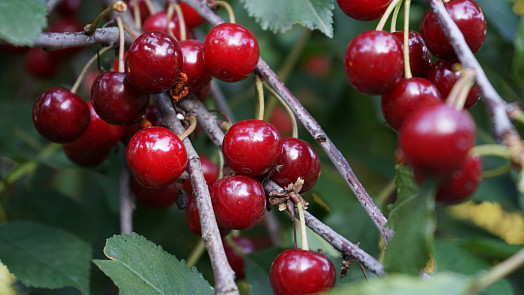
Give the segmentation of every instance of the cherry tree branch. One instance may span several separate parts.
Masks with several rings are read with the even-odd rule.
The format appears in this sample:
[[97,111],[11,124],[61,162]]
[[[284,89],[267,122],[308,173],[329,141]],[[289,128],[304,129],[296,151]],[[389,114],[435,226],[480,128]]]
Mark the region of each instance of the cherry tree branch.
[[[255,70],[261,78],[282,97],[286,103],[315,140],[323,149],[339,172],[343,177],[382,235],[387,244],[394,233],[392,229],[386,228],[387,219],[376,205],[354,173],[349,163],[327,135],[318,123],[308,112],[299,101],[284,84],[267,64],[264,60],[260,59]],[[196,0],[181,0],[194,9],[212,24],[217,25],[224,22],[221,18],[214,13],[204,2]]]
[[[94,34],[90,35],[85,34],[85,32],[57,33],[43,33],[35,40],[34,47],[41,47],[47,50],[54,50],[75,47],[85,47],[97,44],[100,44],[104,46],[114,45],[118,47],[119,37],[118,27],[109,27],[107,28],[101,28],[96,30]],[[126,38],[126,46],[130,45],[133,41],[129,34],[125,34]]]
[[[225,255],[221,238],[212,206],[208,187],[204,178],[199,157],[188,137],[182,141],[187,151],[189,161],[187,169],[189,173],[194,192],[199,213],[202,230],[202,239],[209,255],[215,279],[215,294],[239,294],[238,288],[235,283],[235,278],[234,273]],[[157,103],[162,115],[164,125],[177,134],[182,134],[185,130],[178,118],[171,102],[171,98],[165,94],[155,95]]]

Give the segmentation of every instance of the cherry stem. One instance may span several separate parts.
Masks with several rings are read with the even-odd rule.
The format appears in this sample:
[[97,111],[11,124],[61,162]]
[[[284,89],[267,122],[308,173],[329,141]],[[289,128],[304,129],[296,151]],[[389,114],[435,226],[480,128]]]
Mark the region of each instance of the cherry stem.
[[183,41],[187,39],[186,32],[186,25],[185,20],[180,6],[176,1],[174,7],[178,17],[179,25],[180,37],[180,41]]
[[137,37],[133,31],[124,23],[123,26],[124,30],[129,33],[133,40],[137,39]]
[[135,21],[135,25],[137,29],[141,29],[142,26],[141,21],[141,11],[138,2],[138,0],[132,0],[132,2],[134,6],[134,11],[133,16]]
[[190,125],[183,133],[178,136],[181,141],[182,141],[188,137],[196,128],[197,124],[197,120],[195,116],[193,115],[189,115],[189,119]]
[[186,265],[191,268],[191,267],[195,266],[204,253],[206,248],[204,243],[201,238],[193,249],[186,261]]
[[506,146],[495,144],[486,144],[482,145],[479,145],[472,148],[469,152],[470,155],[474,155],[483,157],[488,156],[495,156],[510,160],[504,164],[499,167],[489,170],[482,172],[482,178],[490,178],[499,176],[508,172],[511,168],[511,159],[514,153],[511,149]]
[[255,76],[255,84],[256,92],[255,113],[255,118],[259,120],[263,120],[264,118],[264,94],[263,83],[261,79],[256,74]]
[[401,0],[393,0],[389,5],[384,13],[381,18],[375,30],[378,31],[382,31],[387,21],[387,20],[397,5]]
[[405,78],[408,79],[412,78],[412,74],[410,65],[409,48],[409,20],[410,8],[411,0],[405,0],[404,13],[404,21],[403,42],[403,50],[404,64]]
[[396,30],[396,24],[398,17],[399,12],[402,4],[402,2],[398,2],[394,9],[390,26],[390,32],[395,32]]
[[217,149],[217,151],[219,162],[218,164],[219,170],[218,180],[222,178],[224,174],[223,171],[224,167],[224,163],[225,163],[223,155],[221,151],[222,150]]
[[284,108],[292,122],[292,137],[294,138],[298,138],[298,126],[296,118],[293,112],[292,111],[283,99],[273,89],[266,84],[264,82],[265,87],[280,103],[283,108]]
[[461,77],[456,81],[447,98],[446,103],[450,106],[455,108],[458,110],[464,109],[463,108],[471,89],[474,84],[475,80],[475,72],[470,69],[461,69]]
[[124,71],[124,48],[125,44],[124,33],[123,23],[121,17],[116,15],[115,19],[117,23],[119,31],[119,35],[120,41],[119,45],[118,62],[118,71],[121,73],[125,72]]
[[89,60],[84,66],[70,90],[72,93],[76,93],[81,83],[88,71],[92,64],[102,55],[114,47],[110,46],[102,49],[96,54],[92,57]]
[[214,1],[214,2],[217,6],[221,6],[225,8],[226,9],[229,16],[229,22],[234,24],[235,23],[236,23],[234,11],[229,3],[225,1]]
[[304,250],[309,250],[309,248],[307,238],[307,230],[305,222],[304,214],[304,210],[302,202],[298,202],[296,205],[299,215],[300,222],[301,236],[301,249]]
[[150,15],[152,15],[156,13],[156,8],[155,10],[154,6],[150,0],[144,0],[145,3],[147,8],[148,8]]
[[133,216],[133,212],[136,207],[131,196],[130,185],[130,177],[131,177],[125,156],[125,154],[122,154],[121,162],[120,181],[120,221],[121,233],[131,234],[133,230],[133,222],[132,218]]
[[95,32],[99,25],[102,19],[108,14],[114,11],[121,13],[127,10],[127,5],[122,1],[117,1],[110,6],[105,9],[100,13],[97,16],[91,24],[86,26],[85,31],[86,34],[91,35]]

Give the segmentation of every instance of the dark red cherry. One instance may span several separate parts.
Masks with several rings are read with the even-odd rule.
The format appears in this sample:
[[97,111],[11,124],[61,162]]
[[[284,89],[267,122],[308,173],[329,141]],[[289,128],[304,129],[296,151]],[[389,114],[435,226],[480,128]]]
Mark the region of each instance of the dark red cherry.
[[[453,68],[455,64],[461,65],[457,62],[452,60],[439,60],[432,64],[427,74],[427,79],[435,84],[442,96],[442,100],[446,100],[453,86],[456,82],[461,76],[461,72]],[[480,93],[477,87],[473,86],[470,91],[464,105],[464,108],[468,109],[477,103],[480,98]]]
[[349,81],[352,86],[361,92],[371,95],[379,95],[384,93],[387,88],[395,84],[403,76],[403,59],[402,48],[399,40],[390,33],[382,31],[366,31],[356,36],[350,43],[346,51],[345,60],[345,71]]
[[188,162],[186,150],[182,142],[177,135],[166,128],[162,127],[150,127],[139,131],[132,137],[127,146],[126,157],[130,169],[133,173],[136,179],[143,185],[149,187],[164,187],[173,183],[185,170]]
[[33,122],[36,129],[43,137],[50,141],[61,143],[70,142],[77,139],[87,130],[90,118],[90,112],[87,103],[75,94],[68,90],[62,87],[52,87],[43,91],[36,100],[33,107]]
[[76,15],[80,9],[80,8],[82,4],[82,0],[63,0],[58,4],[57,8],[60,13],[64,16],[69,16]]
[[72,142],[67,143],[63,145],[67,157],[78,165],[87,166],[95,166],[102,162],[109,154],[113,146],[115,146],[122,134],[122,126],[114,125],[108,123],[101,119],[96,113],[90,101],[88,104],[90,115],[88,127],[81,137]]
[[212,76],[220,80],[227,82],[234,82],[242,80],[248,77],[254,70],[258,62],[260,55],[257,41],[253,33],[246,28],[237,24],[229,23],[222,23],[210,30],[206,37],[204,42],[203,55],[205,66]]
[[439,104],[442,100],[439,92],[436,86],[428,80],[421,78],[411,78],[409,79],[402,79],[388,90],[381,98],[381,104],[382,112],[387,123],[394,129],[398,131],[406,118],[419,108],[422,108],[431,105]]
[[373,20],[378,18],[384,13],[391,1],[392,0],[369,0],[365,1],[359,0],[337,0],[338,5],[343,12],[347,15],[355,19],[363,21]]
[[300,193],[308,192],[316,183],[320,175],[321,166],[319,158],[314,148],[308,143],[298,138],[284,137],[282,140],[282,151],[277,161],[277,169],[270,174],[270,179],[283,187],[286,187],[290,184],[294,184],[300,176],[304,182]]
[[319,253],[312,251],[308,251],[300,249],[290,249],[279,254],[273,262],[270,271],[270,282],[273,292],[277,295],[306,294],[311,294],[328,290],[334,287],[336,280],[336,271],[332,262],[325,256]]
[[[428,70],[431,64],[431,54],[425,44],[423,39],[419,33],[410,30],[408,36],[409,55],[411,72],[413,76],[418,77],[425,77]],[[397,31],[392,33],[401,43],[403,49],[404,41],[404,31]]]
[[131,176],[131,187],[134,194],[138,202],[143,205],[147,207],[158,209],[162,209],[168,207],[175,202],[175,196],[178,191],[176,182],[173,183],[165,187],[158,188],[154,188],[146,187],[137,182],[135,178]]
[[[220,170],[218,166],[212,161],[207,157],[203,155],[199,155],[201,164],[202,171],[205,179],[208,186],[211,187],[217,179],[218,179]],[[183,187],[185,191],[186,191],[188,195],[192,194],[193,191],[191,183],[189,179],[184,182]]]
[[282,145],[280,135],[274,126],[262,120],[244,120],[233,125],[227,132],[223,140],[222,150],[224,155],[224,158],[228,165],[237,173],[252,176],[258,176],[269,172],[274,166],[281,152]]
[[[70,17],[61,18],[54,22],[49,25],[49,32],[60,33],[83,32],[84,26],[75,18],[70,16]],[[72,47],[70,48],[55,50],[50,52],[53,58],[58,61],[62,60],[71,56],[82,50],[83,47]]]
[[[196,200],[193,194],[189,197],[186,207],[186,221],[189,228],[192,233],[198,236],[202,236],[201,230],[201,226],[199,214],[197,205]],[[231,230],[222,228],[218,225],[221,236],[226,236],[230,231]]]
[[260,222],[264,216],[266,199],[264,190],[261,184],[252,177],[239,175],[224,177],[216,181],[210,189],[211,199],[217,222],[220,227],[227,229],[234,229],[241,230],[251,228]]
[[151,94],[157,94],[165,91],[169,89],[176,83],[183,66],[183,60],[182,53],[177,41],[164,32],[154,31],[150,32],[145,32],[136,39],[128,50],[125,61],[126,77],[135,89]]
[[291,119],[288,113],[280,106],[276,106],[271,114],[269,121],[280,133],[282,135],[290,136],[292,133],[293,127]]
[[[161,114],[156,104],[147,104],[145,115],[142,116],[142,119],[146,119],[154,126],[158,126],[162,123],[162,119]],[[129,125],[123,126],[123,131],[122,135],[121,140],[126,146],[130,140],[135,133],[144,128],[139,120],[139,122]]]
[[[481,47],[485,39],[487,23],[483,12],[476,2],[469,0],[456,0],[444,3],[445,8],[462,33],[468,45],[473,53],[477,52]],[[428,10],[422,19],[421,23],[420,32],[429,50],[437,57],[447,59],[456,57],[452,47],[443,32],[440,24],[431,10]]]
[[256,248],[254,242],[250,239],[244,236],[237,236],[230,239],[241,252],[242,253],[237,253],[229,244],[227,241],[223,240],[223,245],[226,256],[230,265],[235,273],[237,280],[241,280],[245,279],[245,273],[244,269],[245,263],[243,255],[248,254],[254,252]]
[[472,195],[478,187],[482,179],[482,162],[480,157],[468,155],[463,165],[459,170],[455,171],[450,175],[448,177],[444,178],[437,192],[436,199],[437,202],[446,203],[455,203],[460,202]]
[[[167,30],[167,11],[164,10],[156,13],[148,17],[145,21],[143,27],[143,32],[156,31],[161,31],[166,33],[170,33]],[[175,36],[177,40],[181,39],[179,18],[175,12],[169,22],[169,29],[174,36]],[[186,28],[186,37],[190,35],[190,32],[187,26]]]
[[[141,23],[144,23],[146,19],[150,16],[150,12],[148,8],[147,4],[145,0],[138,0],[137,3],[138,3],[138,7],[140,11],[140,15]],[[131,16],[132,14],[134,18],[136,6],[135,5],[135,1],[131,0],[125,0],[125,2],[128,6],[130,10]]]
[[411,115],[407,117],[400,131],[399,138],[399,145],[404,154],[407,161],[416,171],[417,169],[426,174],[431,174],[439,176],[445,176],[458,169],[462,166],[470,149],[474,146],[475,140],[475,124],[470,114],[463,110],[458,110],[445,104],[440,104],[419,109]]
[[[205,19],[197,12],[186,4],[184,3],[180,3],[180,7],[182,11],[186,25],[189,29],[194,28],[204,23]],[[205,2],[207,0],[201,0],[201,2]]]
[[94,82],[91,89],[91,101],[96,112],[102,119],[109,123],[119,125],[128,125],[134,123],[139,120],[144,113],[149,102],[149,95],[135,89],[127,80],[124,73],[114,72],[110,71],[101,73]]
[[31,48],[24,57],[24,65],[27,72],[31,75],[38,78],[49,78],[53,76],[57,72],[59,67],[59,63],[53,58],[51,53],[40,48]]
[[187,85],[190,91],[197,93],[211,81],[212,77],[205,67],[203,59],[203,45],[200,41],[194,40],[187,40],[179,42],[182,52],[184,60],[183,68],[188,77]]

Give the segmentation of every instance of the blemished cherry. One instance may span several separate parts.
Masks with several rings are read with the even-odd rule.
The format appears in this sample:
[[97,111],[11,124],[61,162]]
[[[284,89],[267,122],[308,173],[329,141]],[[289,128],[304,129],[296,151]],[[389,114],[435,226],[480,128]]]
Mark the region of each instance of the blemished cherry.
[[217,222],[220,227],[227,229],[233,229],[242,230],[251,228],[260,222],[264,216],[266,199],[264,190],[261,184],[255,179],[251,177],[242,175],[233,175],[224,177],[216,181],[210,189],[211,199]]
[[314,148],[308,143],[298,138],[284,137],[282,140],[282,151],[277,161],[278,168],[270,174],[270,179],[283,187],[286,187],[290,184],[294,184],[300,176],[304,182],[300,194],[309,191],[316,183],[320,175],[321,167],[320,160]]
[[[145,114],[141,117],[146,119],[154,126],[159,126],[162,122],[162,117],[157,105],[153,103],[147,105]],[[121,140],[126,146],[132,137],[140,130],[144,128],[139,122],[129,125],[123,126],[123,131],[122,135]]]
[[347,15],[355,19],[363,21],[373,20],[378,18],[384,13],[391,1],[392,0],[372,0],[368,1],[354,0],[337,0],[337,3],[341,10]]
[[[471,0],[456,0],[444,3],[445,8],[464,36],[466,42],[473,53],[476,53],[482,46],[486,36],[486,28],[487,26],[486,19],[482,10],[477,3]],[[422,19],[420,27],[420,32],[429,50],[436,56],[445,59],[457,57],[456,56],[452,47],[445,35],[438,20],[431,10],[428,10]]]
[[[453,69],[454,64],[460,64],[453,60],[439,60],[432,64],[427,74],[427,79],[435,84],[442,96],[442,100],[446,100],[453,86],[458,80],[461,76],[461,72]],[[480,93],[477,87],[473,86],[467,96],[464,108],[469,109],[479,101],[480,97]]]
[[[199,155],[201,164],[202,171],[205,179],[208,186],[211,187],[217,179],[218,179],[220,170],[218,166],[212,161],[207,157],[203,155]],[[191,183],[189,179],[184,182],[183,187],[184,189],[188,195],[192,194],[193,191]]]
[[184,64],[183,67],[188,79],[186,84],[191,92],[197,93],[211,81],[212,77],[205,67],[203,59],[203,43],[199,41],[195,40],[187,40],[179,42],[182,52],[184,60]]
[[58,70],[59,66],[58,62],[53,58],[51,53],[40,48],[31,48],[24,57],[24,65],[27,72],[31,75],[38,78],[49,78],[53,76]]
[[469,113],[463,110],[458,110],[452,107],[442,103],[437,105],[421,108],[406,118],[399,135],[399,145],[407,161],[415,170],[419,170],[423,173],[438,176],[445,176],[462,167],[469,150],[474,146],[475,140],[475,125],[474,121]]
[[[143,32],[156,31],[161,31],[165,33],[169,33],[167,30],[167,11],[164,10],[156,13],[148,17],[145,21],[143,25]],[[181,39],[179,18],[175,12],[169,22],[169,29],[174,36],[175,36],[177,40]],[[186,25],[186,37],[190,35],[190,31]]]
[[336,271],[332,262],[325,256],[317,252],[299,249],[289,249],[278,255],[273,262],[270,271],[270,282],[273,292],[277,295],[306,294],[311,294],[323,291],[327,291],[335,286],[336,278]]
[[[200,219],[197,205],[196,200],[193,194],[189,198],[186,207],[186,221],[189,228],[192,233],[198,236],[202,236]],[[226,236],[231,231],[228,229],[224,229],[218,224],[221,236]]]
[[151,94],[157,94],[165,91],[169,89],[176,83],[183,66],[183,60],[182,53],[177,41],[164,32],[153,31],[151,32],[146,32],[139,36],[133,43],[127,52],[125,60],[125,65],[126,77],[135,89]]
[[[244,256],[238,253],[231,247],[227,241],[223,240],[223,245],[226,256],[230,265],[235,273],[237,280],[245,279],[245,272],[244,270],[245,266]],[[243,236],[235,236],[237,237],[232,237],[232,241],[238,249],[244,253],[242,254],[248,254],[254,252],[256,249],[255,244],[252,240],[247,237]]]
[[204,64],[213,77],[226,82],[236,82],[247,78],[254,70],[258,62],[260,56],[258,43],[253,33],[246,28],[240,25],[231,23],[223,23],[216,26],[210,30],[205,38],[203,52]]
[[480,156],[474,156],[468,155],[463,165],[459,170],[455,171],[450,175],[448,177],[444,178],[438,189],[436,196],[436,201],[442,203],[455,203],[460,202],[472,195],[478,187],[482,179],[482,162]]
[[95,166],[102,162],[109,154],[120,138],[122,133],[122,126],[110,124],[101,119],[96,113],[89,100],[88,105],[90,113],[88,128],[79,138],[72,142],[66,143],[63,146],[66,156],[75,163],[82,166]]
[[131,176],[131,188],[138,202],[143,205],[147,207],[158,209],[162,209],[168,207],[175,202],[175,198],[178,188],[176,182],[173,183],[165,187],[158,188],[154,188],[146,187],[137,182],[135,178]]
[[280,134],[273,125],[265,121],[252,119],[238,122],[233,125],[227,132],[224,137],[222,147],[224,158],[228,165],[236,172],[240,174],[252,176],[258,176],[269,172],[274,166],[281,152],[282,146]]
[[356,36],[350,43],[346,51],[345,58],[345,72],[351,85],[360,92],[371,95],[380,95],[384,93],[387,88],[395,84],[403,76],[403,60],[402,47],[398,39],[388,32],[372,30],[363,32]]
[[149,187],[164,187],[174,182],[185,170],[188,162],[186,149],[178,136],[166,128],[157,126],[140,130],[132,137],[127,146],[126,157],[130,169],[133,173],[136,179],[143,185]]
[[[432,57],[430,52],[425,44],[423,39],[419,33],[410,30],[408,36],[409,55],[410,63],[410,68],[413,76],[418,77],[425,77],[428,71],[431,64],[431,57]],[[397,31],[392,33],[400,41],[403,49],[404,43],[404,31]]]
[[402,79],[388,90],[381,98],[381,106],[382,112],[387,123],[394,129],[398,131],[406,118],[419,108],[438,104],[442,101],[441,96],[436,86],[428,80],[421,78],[411,78],[409,79]]
[[78,96],[67,89],[62,87],[52,87],[43,91],[36,100],[33,107],[33,122],[36,129],[43,137],[50,141],[61,143],[70,142],[77,139],[87,130],[90,118],[90,111],[87,103]]

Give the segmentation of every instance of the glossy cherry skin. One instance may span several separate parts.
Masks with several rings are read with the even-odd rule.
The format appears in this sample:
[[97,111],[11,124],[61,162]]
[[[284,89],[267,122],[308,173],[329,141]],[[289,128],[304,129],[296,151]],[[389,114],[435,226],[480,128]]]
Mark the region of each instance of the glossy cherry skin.
[[114,72],[102,72],[94,82],[91,89],[91,101],[95,110],[103,120],[109,123],[119,125],[128,125],[134,123],[139,120],[146,110],[149,100],[149,95],[135,89],[127,80],[124,73]]
[[[238,253],[231,247],[227,241],[223,240],[223,245],[226,256],[230,265],[235,273],[236,279],[239,280],[245,279],[245,270],[244,272],[245,264],[244,257]],[[236,236],[231,239],[235,246],[241,250],[243,254],[248,254],[253,252],[256,250],[255,243],[250,239],[244,236]]]
[[138,202],[143,205],[147,207],[158,209],[162,209],[168,207],[175,202],[175,197],[178,190],[176,182],[173,183],[165,187],[158,188],[154,188],[146,187],[137,182],[135,178],[131,176],[131,188]]
[[27,72],[31,75],[38,78],[50,78],[58,71],[59,65],[50,53],[40,48],[31,48],[24,57],[24,65]]
[[187,154],[184,146],[178,136],[166,128],[162,127],[150,127],[139,131],[132,137],[127,146],[126,157],[130,169],[133,173],[138,182],[145,186],[158,188],[167,186],[174,182],[185,170],[187,165]]
[[322,291],[326,291],[334,287],[336,280],[336,271],[332,262],[325,256],[317,252],[298,249],[290,249],[279,254],[273,262],[270,271],[270,282],[273,292],[277,295],[306,294],[312,294]]
[[203,55],[205,66],[212,76],[220,80],[227,82],[236,82],[247,78],[254,70],[258,62],[260,56],[258,43],[253,33],[246,28],[237,24],[227,23],[223,23],[216,26],[208,32],[204,42]]
[[[186,206],[186,221],[189,228],[192,233],[198,236],[202,236],[200,219],[197,205],[196,200],[193,194],[188,198],[188,202]],[[225,236],[229,234],[230,230],[222,228],[218,223],[220,235]]]
[[[435,84],[442,96],[442,100],[446,100],[453,86],[456,82],[461,76],[461,72],[453,69],[453,64],[459,64],[458,62],[451,60],[439,60],[432,64],[427,74],[427,79]],[[480,93],[475,85],[473,86],[468,94],[468,96],[464,105],[464,108],[468,109],[477,103],[480,98]]]
[[439,92],[436,86],[428,80],[421,78],[411,78],[409,79],[402,79],[388,90],[381,98],[381,106],[382,112],[387,123],[394,129],[398,131],[406,118],[419,108],[439,104],[442,100]]
[[43,91],[36,100],[33,106],[33,122],[36,129],[43,137],[50,141],[61,143],[70,142],[77,139],[87,130],[90,118],[90,111],[87,103],[78,96],[67,89],[60,87],[52,87]]
[[345,60],[345,72],[351,85],[360,92],[371,95],[379,95],[384,93],[387,88],[395,84],[403,76],[403,61],[402,48],[398,39],[388,32],[380,31],[365,31],[356,36],[350,43],[346,51]]
[[308,143],[298,138],[284,137],[282,140],[282,151],[277,161],[278,168],[270,174],[270,179],[283,187],[286,187],[290,184],[294,184],[300,176],[304,182],[300,194],[309,191],[316,183],[320,175],[321,167],[320,160],[314,148]]
[[[169,33],[167,30],[167,11],[164,10],[156,13],[148,17],[145,21],[143,25],[143,32],[156,31],[161,31],[165,33]],[[180,31],[180,27],[179,18],[175,12],[169,22],[169,29],[173,34],[177,40],[181,39]],[[190,32],[186,26],[186,37],[189,36]]]
[[400,131],[399,138],[399,145],[405,156],[408,164],[426,174],[431,174],[437,176],[445,176],[458,169],[462,166],[470,149],[474,146],[475,140],[475,124],[470,114],[463,110],[458,110],[445,104],[440,104],[423,108],[418,110],[406,119]]
[[459,170],[455,171],[450,175],[448,177],[444,178],[438,189],[436,197],[436,201],[442,203],[455,203],[460,202],[472,195],[476,190],[482,180],[482,162],[480,157],[468,155],[463,165]]
[[[197,12],[186,4],[184,3],[179,3],[183,14],[186,26],[191,29],[196,27],[199,26],[205,22],[205,19]],[[201,2],[205,2],[207,0],[201,0]]]
[[101,119],[96,113],[90,101],[88,104],[90,115],[89,122],[87,130],[83,133],[81,137],[72,142],[67,143],[63,145],[64,150],[68,158],[78,165],[87,166],[95,166],[102,162],[109,154],[111,150],[116,144],[121,136],[122,132],[122,126],[110,124]]
[[[159,126],[162,122],[162,117],[157,105],[154,104],[147,105],[145,114],[141,117],[146,119],[154,126]],[[121,140],[126,146],[132,137],[140,130],[144,128],[141,124],[141,122],[137,122],[130,125],[123,126],[123,131],[122,135]]]
[[341,10],[347,15],[355,19],[363,21],[373,20],[378,18],[384,13],[391,1],[392,0],[370,0],[366,1],[358,0],[337,0],[337,3]]
[[281,152],[282,146],[280,134],[273,125],[261,120],[244,120],[233,125],[227,132],[223,140],[222,149],[225,161],[236,172],[240,174],[252,176],[258,176],[269,172],[274,166]]
[[233,175],[224,177],[216,181],[210,189],[211,199],[217,222],[221,228],[242,230],[251,228],[260,222],[264,216],[266,199],[264,190],[262,186],[258,181],[251,177],[242,175]]
[[197,93],[211,81],[212,77],[205,67],[203,59],[203,45],[200,41],[194,40],[187,40],[179,42],[182,52],[184,60],[183,68],[188,77],[187,85],[190,91]]
[[125,60],[125,65],[126,77],[135,89],[151,94],[157,94],[165,91],[169,89],[176,83],[183,66],[183,60],[182,53],[177,41],[164,32],[154,31],[150,32],[145,32],[136,39],[128,50]]
[[[410,30],[408,36],[409,57],[410,61],[410,68],[413,76],[418,77],[425,77],[428,71],[431,64],[431,57],[432,57],[430,52],[425,44],[423,39],[419,33]],[[392,33],[399,40],[402,45],[402,48],[404,48],[404,31],[397,31]]]
[[[212,161],[207,157],[203,155],[199,155],[201,164],[202,171],[205,179],[208,186],[211,187],[214,183],[218,179],[220,170],[218,166]],[[191,183],[189,179],[184,182],[183,187],[186,192],[189,196],[193,191]]]
[[[483,12],[476,2],[469,0],[454,0],[444,4],[445,8],[464,36],[466,42],[473,53],[477,52],[481,47],[485,39],[487,23]],[[420,30],[421,35],[425,41],[426,45],[433,54],[438,57],[444,59],[456,57],[452,47],[441,28],[440,24],[431,10],[428,10],[422,19]]]

